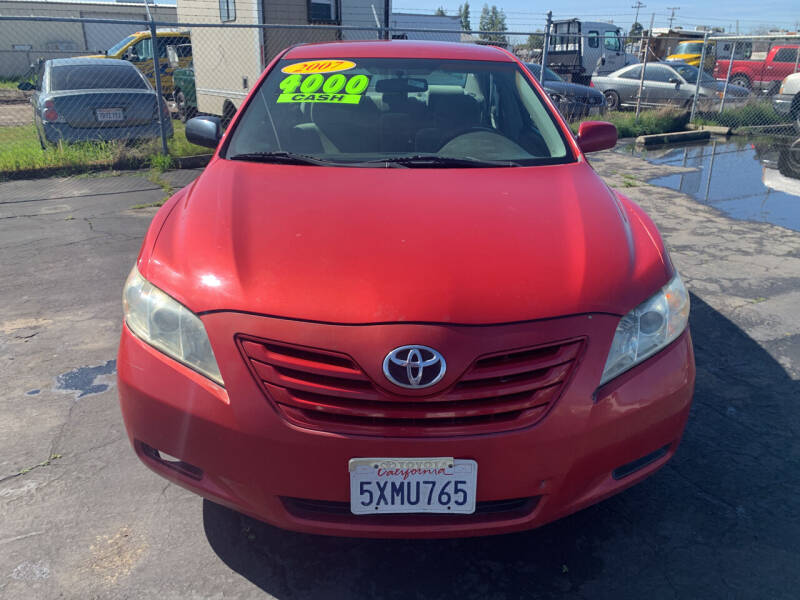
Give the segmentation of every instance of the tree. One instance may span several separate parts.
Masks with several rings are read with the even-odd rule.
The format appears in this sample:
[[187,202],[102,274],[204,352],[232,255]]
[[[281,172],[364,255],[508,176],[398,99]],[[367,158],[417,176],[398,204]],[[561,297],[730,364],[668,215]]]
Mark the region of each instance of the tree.
[[501,32],[507,31],[506,17],[504,12],[500,10],[494,4],[490,7],[484,3],[480,18],[480,28],[481,32],[497,32],[495,33],[480,33],[479,36],[481,40],[492,44],[504,46],[508,45],[508,37]]
[[641,40],[644,32],[643,26],[638,22],[634,22],[632,25],[628,35],[627,43],[635,43]]
[[531,50],[539,49],[543,48],[543,40],[544,36],[543,32],[537,30],[536,34],[529,34],[525,46]]
[[446,16],[446,13],[443,7],[441,6],[439,6],[436,10],[434,14],[437,16]]
[[469,2],[465,2],[465,5],[459,5],[459,16],[461,20],[461,25],[463,30],[467,31],[471,31],[470,14],[470,9]]

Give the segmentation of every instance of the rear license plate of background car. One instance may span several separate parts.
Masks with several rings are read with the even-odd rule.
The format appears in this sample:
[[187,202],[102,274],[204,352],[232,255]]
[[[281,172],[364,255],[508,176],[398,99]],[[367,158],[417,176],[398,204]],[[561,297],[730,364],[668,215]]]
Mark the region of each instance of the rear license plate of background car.
[[471,514],[475,509],[477,478],[477,461],[436,456],[435,458],[354,458],[349,461],[351,512],[356,515],[398,513],[426,513]]
[[123,109],[119,108],[96,108],[97,121],[120,121],[124,119]]

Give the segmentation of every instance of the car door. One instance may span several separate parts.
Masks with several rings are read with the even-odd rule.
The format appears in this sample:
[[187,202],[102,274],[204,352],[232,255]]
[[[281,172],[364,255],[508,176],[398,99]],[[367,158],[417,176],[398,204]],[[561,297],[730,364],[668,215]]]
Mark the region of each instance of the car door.
[[643,93],[643,102],[649,106],[682,105],[684,101],[682,92],[683,82],[681,78],[669,67],[665,65],[651,63],[646,65]]
[[619,30],[616,28],[612,29],[606,29],[603,33],[603,54],[605,58],[605,64],[603,68],[603,72],[610,73],[619,69],[625,66],[625,57],[623,49],[623,44],[619,34]]
[[772,62],[766,65],[765,79],[778,82],[783,80],[784,78],[793,73],[797,58],[798,48],[784,47],[777,50]]
[[613,88],[619,94],[621,104],[626,105],[635,105],[637,100],[640,78],[642,69],[642,65],[635,65],[623,71],[615,78],[611,79],[613,82]]

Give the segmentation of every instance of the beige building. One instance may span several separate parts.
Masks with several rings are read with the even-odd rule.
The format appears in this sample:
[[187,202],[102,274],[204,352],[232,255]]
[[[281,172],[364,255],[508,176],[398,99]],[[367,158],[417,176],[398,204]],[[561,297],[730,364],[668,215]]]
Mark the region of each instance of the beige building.
[[[131,33],[145,29],[146,11],[143,2],[88,2],[60,0],[0,0],[0,77],[13,77],[23,75],[32,63],[41,58],[52,58],[101,53]],[[137,24],[24,21],[12,21],[2,20],[6,16],[84,18],[131,20],[142,21],[141,25]],[[174,22],[177,18],[177,11],[174,5],[153,4],[151,0],[150,7],[155,21]]]

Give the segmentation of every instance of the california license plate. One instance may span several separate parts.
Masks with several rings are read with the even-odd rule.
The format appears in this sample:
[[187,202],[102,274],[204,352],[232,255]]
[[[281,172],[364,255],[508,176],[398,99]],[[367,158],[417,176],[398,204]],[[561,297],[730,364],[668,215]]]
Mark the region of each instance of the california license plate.
[[395,513],[429,513],[472,514],[475,510],[477,479],[477,461],[434,456],[434,458],[354,458],[349,461],[351,512],[357,515]]
[[97,121],[120,121],[124,119],[124,116],[122,108],[97,108],[96,111]]

